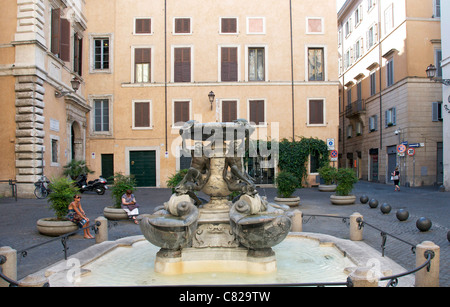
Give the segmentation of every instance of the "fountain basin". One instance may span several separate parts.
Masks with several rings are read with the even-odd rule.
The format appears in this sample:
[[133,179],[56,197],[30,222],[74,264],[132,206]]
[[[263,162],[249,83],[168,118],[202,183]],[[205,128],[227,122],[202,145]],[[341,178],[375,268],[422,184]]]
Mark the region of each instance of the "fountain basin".
[[[169,276],[155,272],[155,256],[159,248],[151,244],[142,236],[137,236],[125,238],[115,241],[109,241],[98,244],[72,256],[66,261],[62,261],[36,273],[31,276],[46,276],[51,286],[148,286],[171,285],[192,285],[261,284],[292,283],[335,282],[344,282],[349,274],[357,267],[373,267],[383,275],[399,274],[408,271],[387,257],[381,257],[380,253],[361,241],[352,241],[321,234],[320,233],[290,233],[284,241],[273,248],[276,254],[277,262],[277,271],[266,275],[245,274],[241,272],[233,272],[233,268],[229,266],[227,272],[208,272],[188,273]],[[414,277],[409,275],[399,279],[399,287],[414,287]],[[311,253],[310,247],[314,247],[320,253]]]

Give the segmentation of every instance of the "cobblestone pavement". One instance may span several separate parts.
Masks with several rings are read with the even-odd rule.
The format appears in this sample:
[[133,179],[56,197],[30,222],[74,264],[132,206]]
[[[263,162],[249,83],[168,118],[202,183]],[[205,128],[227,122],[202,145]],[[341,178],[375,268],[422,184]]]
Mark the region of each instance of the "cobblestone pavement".
[[[352,192],[358,197],[355,205],[341,206],[332,205],[329,200],[330,192],[319,192],[317,188],[298,189],[294,194],[301,197],[301,204],[291,210],[300,210],[304,213],[303,231],[323,233],[346,239],[350,236],[348,226],[339,218],[313,217],[310,215],[324,215],[349,216],[356,211],[363,215],[364,221],[415,246],[424,241],[431,241],[440,246],[440,286],[450,287],[450,243],[447,239],[450,223],[450,193],[438,192],[436,188],[401,188],[401,192],[393,192],[393,186],[359,181]],[[18,251],[18,280],[64,258],[63,247],[59,239],[41,246],[38,245],[53,239],[39,234],[36,228],[36,221],[41,218],[53,216],[53,212],[49,211],[47,200],[25,199],[0,198],[0,247],[9,246]],[[388,236],[385,247],[385,255],[409,270],[415,268],[415,257],[409,244]],[[155,207],[161,205],[170,198],[171,193],[169,189],[139,188],[135,194],[140,204],[140,214],[152,213]],[[112,204],[109,192],[102,196],[85,193],[82,197],[82,205],[88,216],[92,221],[103,214],[103,208]],[[141,234],[139,227],[130,221],[122,221],[109,224],[109,240]],[[83,239],[81,233],[70,237],[67,243],[69,247],[68,254],[72,255],[94,244],[94,240]],[[366,225],[364,229],[364,242],[381,252],[382,239],[380,231]],[[372,209],[366,204],[362,204],[358,201],[361,195],[366,195],[371,199],[377,199],[380,205],[386,202],[391,205],[392,211],[388,214],[384,214],[378,209]],[[420,232],[416,227],[416,219],[423,216],[432,220],[432,228],[427,232]],[[259,188],[260,195],[266,196],[270,202],[276,195],[275,188]],[[402,222],[398,221],[395,214],[401,208],[406,209],[410,215],[409,220]]]

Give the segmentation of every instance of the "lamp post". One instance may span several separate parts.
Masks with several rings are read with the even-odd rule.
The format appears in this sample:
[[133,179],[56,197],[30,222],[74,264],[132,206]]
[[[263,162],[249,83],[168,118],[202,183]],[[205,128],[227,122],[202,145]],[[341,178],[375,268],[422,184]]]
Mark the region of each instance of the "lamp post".
[[213,109],[212,105],[214,101],[215,97],[215,93],[213,91],[209,91],[211,92],[208,94],[210,105],[211,103],[211,110]]
[[432,81],[438,82],[448,86],[450,85],[450,79],[444,79],[436,77],[437,69],[433,64],[431,64],[427,67],[426,71],[427,77]]
[[69,94],[77,92],[81,84],[80,80],[78,78],[74,77],[70,82],[71,82],[71,84],[73,91],[55,91],[55,97],[58,98],[60,98],[69,95]]

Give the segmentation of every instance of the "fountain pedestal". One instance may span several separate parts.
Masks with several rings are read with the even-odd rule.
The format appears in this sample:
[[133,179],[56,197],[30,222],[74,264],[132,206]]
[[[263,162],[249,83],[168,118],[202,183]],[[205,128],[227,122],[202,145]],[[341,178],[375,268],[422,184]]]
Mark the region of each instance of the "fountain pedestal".
[[[230,144],[237,142],[237,135],[249,136],[252,129],[246,122],[240,121],[234,124],[226,123],[198,124],[190,122],[180,132],[183,136],[187,135],[198,141],[207,139],[212,141],[212,153],[205,153],[203,147],[196,148],[197,156],[193,156],[191,166],[185,177],[175,190],[177,191],[163,207],[158,209],[153,215],[142,218],[140,228],[147,240],[162,249],[156,254],[155,271],[167,275],[174,275],[199,272],[231,272],[251,274],[268,274],[276,271],[276,256],[271,247],[281,242],[289,232],[292,223],[287,215],[288,206],[271,204],[259,196],[251,179],[242,169],[242,157],[237,156],[236,148],[227,151],[226,136],[233,135]],[[200,190],[211,197],[207,204],[200,204],[195,192]],[[227,198],[234,191],[241,192],[239,199],[234,204]],[[229,133],[229,129],[244,129],[233,133]]]

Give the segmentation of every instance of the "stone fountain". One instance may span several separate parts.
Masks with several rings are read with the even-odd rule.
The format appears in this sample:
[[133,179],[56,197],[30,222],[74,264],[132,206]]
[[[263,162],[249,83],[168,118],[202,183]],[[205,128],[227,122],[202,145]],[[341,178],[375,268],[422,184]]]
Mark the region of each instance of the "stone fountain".
[[[155,272],[171,275],[200,272],[233,272],[253,274],[263,274],[276,272],[276,257],[272,247],[283,241],[290,231],[291,223],[287,206],[270,203],[258,194],[253,179],[243,170],[243,158],[249,144],[249,138],[255,129],[244,120],[238,120],[232,123],[209,123],[203,124],[192,121],[187,122],[180,131],[183,141],[183,149],[186,149],[186,139],[195,143],[195,149],[192,154],[191,166],[184,178],[175,189],[175,193],[171,197],[163,206],[158,207],[152,215],[143,217],[140,222],[141,231],[147,240],[160,248],[155,261]],[[210,197],[209,201],[202,200],[195,194],[201,191]],[[230,201],[228,196],[235,191],[239,192],[239,196]]]

